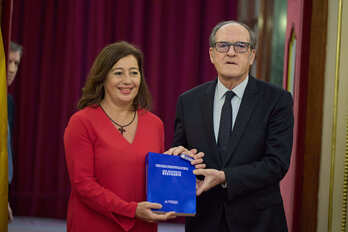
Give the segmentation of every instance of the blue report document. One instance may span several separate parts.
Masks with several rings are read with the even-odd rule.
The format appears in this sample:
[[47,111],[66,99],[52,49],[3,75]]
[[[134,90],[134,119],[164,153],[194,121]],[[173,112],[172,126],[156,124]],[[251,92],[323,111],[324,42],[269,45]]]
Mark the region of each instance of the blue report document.
[[175,211],[178,216],[193,216],[196,212],[196,178],[193,173],[194,167],[189,161],[177,156],[168,155],[149,152],[146,159],[146,181],[147,201],[162,204],[162,209],[152,211],[163,212]]

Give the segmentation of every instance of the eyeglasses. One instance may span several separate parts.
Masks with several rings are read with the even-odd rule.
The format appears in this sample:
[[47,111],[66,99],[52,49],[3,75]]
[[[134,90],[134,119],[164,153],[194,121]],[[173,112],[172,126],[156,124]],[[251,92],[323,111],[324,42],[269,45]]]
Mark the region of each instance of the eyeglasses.
[[248,52],[249,46],[250,48],[250,43],[248,42],[243,42],[239,41],[234,43],[228,42],[216,42],[215,44],[215,48],[218,52],[223,53],[227,53],[229,50],[231,45],[232,46],[233,46],[234,51],[237,53],[244,53]]

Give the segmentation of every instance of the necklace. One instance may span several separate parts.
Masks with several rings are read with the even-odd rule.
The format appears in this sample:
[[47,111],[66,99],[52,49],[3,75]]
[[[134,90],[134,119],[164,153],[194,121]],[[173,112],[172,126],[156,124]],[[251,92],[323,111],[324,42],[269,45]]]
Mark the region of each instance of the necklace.
[[102,110],[105,114],[112,122],[113,123],[119,127],[118,129],[123,136],[124,131],[125,132],[127,131],[124,128],[130,125],[134,122],[136,115],[136,110],[134,113],[133,119],[127,124],[126,125],[122,125],[113,120],[106,112],[102,106],[100,105],[98,106],[100,106]]

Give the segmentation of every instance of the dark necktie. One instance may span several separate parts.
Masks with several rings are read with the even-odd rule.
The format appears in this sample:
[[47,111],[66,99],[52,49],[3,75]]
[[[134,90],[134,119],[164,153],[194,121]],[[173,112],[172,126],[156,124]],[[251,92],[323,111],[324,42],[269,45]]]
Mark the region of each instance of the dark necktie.
[[225,96],[225,100],[222,109],[221,113],[219,129],[218,140],[218,146],[223,150],[221,151],[226,151],[227,149],[228,140],[229,140],[232,130],[232,109],[231,100],[234,96],[236,94],[232,91],[226,91]]

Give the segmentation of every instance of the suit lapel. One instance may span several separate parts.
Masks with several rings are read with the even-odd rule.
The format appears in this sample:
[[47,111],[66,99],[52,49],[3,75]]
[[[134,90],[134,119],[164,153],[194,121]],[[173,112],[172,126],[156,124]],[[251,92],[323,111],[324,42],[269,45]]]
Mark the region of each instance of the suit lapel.
[[[201,105],[203,120],[205,123],[205,133],[206,133],[208,137],[209,147],[216,147],[216,144],[214,131],[213,112],[213,108],[215,92],[217,81],[218,80],[214,80],[206,89],[206,90],[203,95],[200,103]],[[221,167],[222,163],[222,161],[219,155],[217,154],[212,154],[208,157],[211,159],[217,164]],[[215,152],[215,149],[211,149],[214,150]]]
[[224,156],[223,166],[224,166],[228,163],[232,156],[236,147],[246,128],[251,116],[254,109],[257,104],[259,98],[258,95],[259,93],[256,85],[256,81],[253,77],[249,76],[249,80],[243,96],[234,126],[228,145],[228,153],[227,151],[225,158]]

